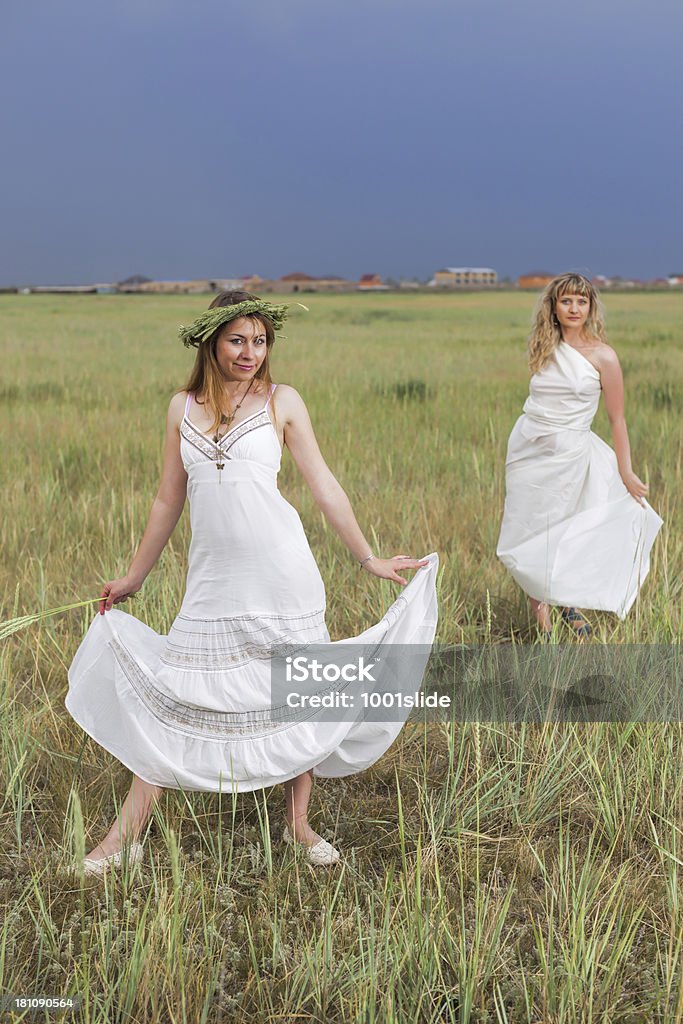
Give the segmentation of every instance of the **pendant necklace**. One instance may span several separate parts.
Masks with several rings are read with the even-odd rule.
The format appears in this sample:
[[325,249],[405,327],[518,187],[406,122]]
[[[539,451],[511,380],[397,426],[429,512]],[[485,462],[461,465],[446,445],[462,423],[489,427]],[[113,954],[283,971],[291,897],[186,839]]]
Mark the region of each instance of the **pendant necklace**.
[[229,416],[221,415],[219,427],[225,425],[227,430],[221,435],[217,431],[213,437],[213,441],[216,447],[216,466],[218,473],[218,482],[221,483],[222,477],[221,471],[224,469],[223,453],[220,447],[219,442],[228,432],[231,425],[238,411],[251,388],[255,378],[252,378],[246,391]]

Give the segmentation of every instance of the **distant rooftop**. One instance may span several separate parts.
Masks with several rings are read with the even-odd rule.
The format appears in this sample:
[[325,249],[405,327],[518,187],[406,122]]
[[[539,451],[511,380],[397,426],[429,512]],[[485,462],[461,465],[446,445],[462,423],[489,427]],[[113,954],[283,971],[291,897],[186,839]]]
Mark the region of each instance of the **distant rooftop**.
[[488,267],[445,267],[446,272],[454,274],[471,273],[496,273],[495,269]]
[[140,284],[151,283],[151,279],[143,275],[135,274],[118,283],[122,285],[135,285]]

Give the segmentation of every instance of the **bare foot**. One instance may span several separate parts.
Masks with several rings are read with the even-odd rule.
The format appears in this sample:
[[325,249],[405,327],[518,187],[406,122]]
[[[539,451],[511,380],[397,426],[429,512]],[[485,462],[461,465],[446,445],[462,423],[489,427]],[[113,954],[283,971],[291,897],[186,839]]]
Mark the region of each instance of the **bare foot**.
[[163,788],[147,783],[133,774],[133,780],[129,791],[124,801],[119,815],[102,841],[86,855],[86,859],[100,859],[120,851],[121,847],[121,833],[124,841],[137,840],[163,790]]
[[[110,856],[115,853],[121,851],[121,840],[118,831],[115,833],[110,833],[95,847],[86,855],[86,859],[95,860]],[[139,833],[134,833],[124,836],[124,842],[137,840]]]

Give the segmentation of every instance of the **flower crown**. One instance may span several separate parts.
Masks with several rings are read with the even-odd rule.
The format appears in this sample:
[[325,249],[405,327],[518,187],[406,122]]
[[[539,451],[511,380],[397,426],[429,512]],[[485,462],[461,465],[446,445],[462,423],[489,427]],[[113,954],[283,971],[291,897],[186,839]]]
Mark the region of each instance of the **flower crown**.
[[269,320],[275,331],[281,330],[287,317],[289,308],[287,304],[274,304],[261,299],[243,301],[232,305],[210,308],[204,312],[188,327],[180,326],[178,334],[186,347],[198,347],[212,336],[217,329],[227,323],[239,317],[254,314],[260,314]]

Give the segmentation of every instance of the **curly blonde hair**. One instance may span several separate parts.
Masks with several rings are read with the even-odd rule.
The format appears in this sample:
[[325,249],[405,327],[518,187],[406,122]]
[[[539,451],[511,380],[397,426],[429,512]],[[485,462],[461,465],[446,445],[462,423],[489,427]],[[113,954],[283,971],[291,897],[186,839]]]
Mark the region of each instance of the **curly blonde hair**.
[[602,341],[606,340],[603,308],[597,290],[588,279],[579,273],[567,272],[555,278],[546,286],[539,299],[534,312],[532,329],[528,337],[528,363],[532,373],[539,372],[550,360],[555,349],[562,340],[562,331],[556,316],[556,301],[565,294],[579,294],[589,299],[590,305],[589,312],[583,328],[585,333]]

